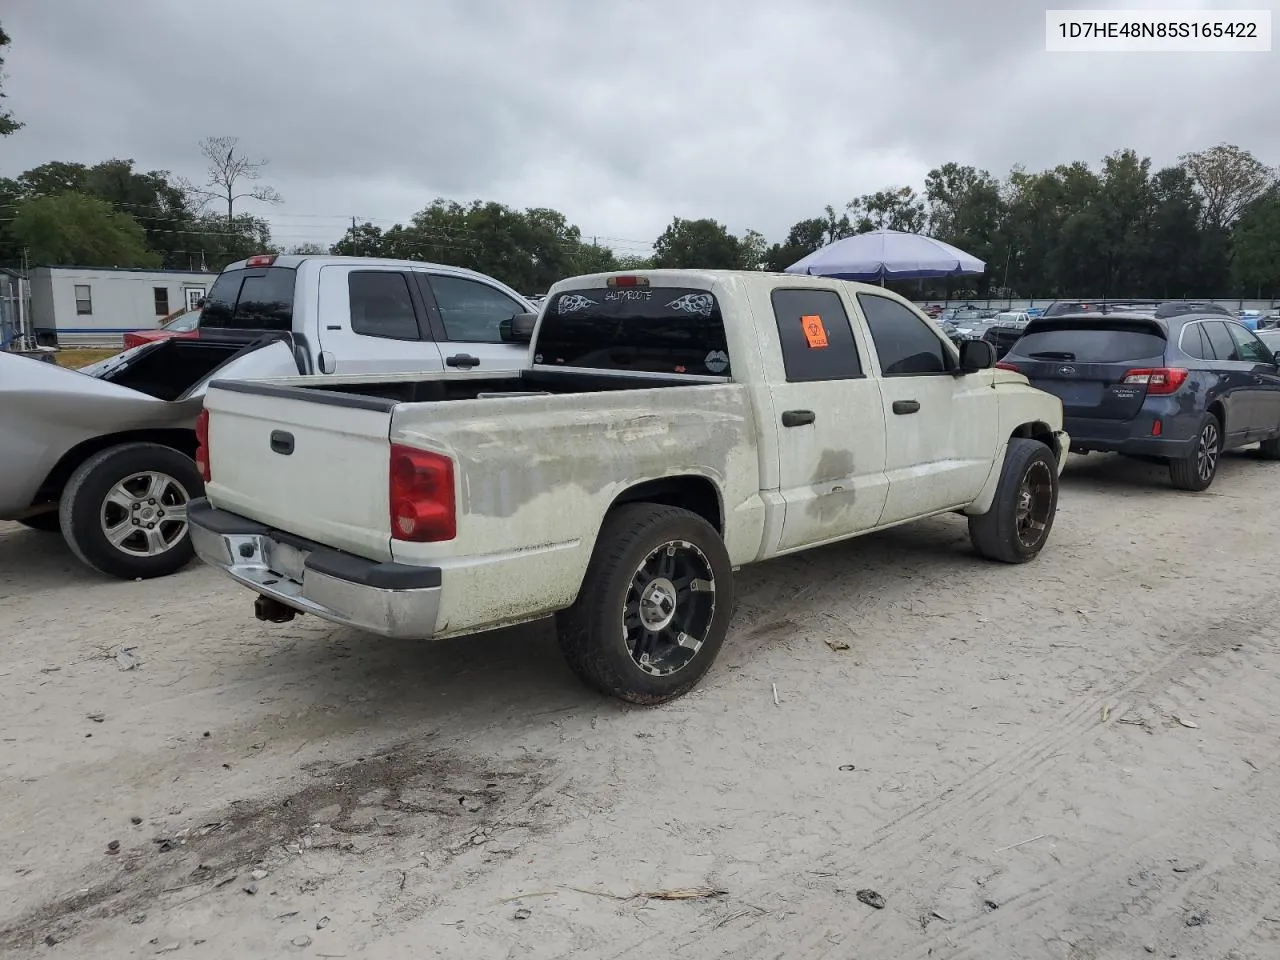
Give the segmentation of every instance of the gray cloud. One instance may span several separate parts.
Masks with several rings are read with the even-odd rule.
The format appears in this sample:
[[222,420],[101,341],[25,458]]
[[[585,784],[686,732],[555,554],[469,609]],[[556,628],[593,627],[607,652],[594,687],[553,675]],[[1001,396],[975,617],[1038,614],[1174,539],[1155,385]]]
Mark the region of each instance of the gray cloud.
[[415,0],[224,0],[215,7],[155,0],[131,0],[127,8],[94,0],[14,0],[2,19],[13,40],[7,62],[9,106],[28,126],[4,143],[0,172],[8,176],[49,159],[93,161],[117,155],[195,178],[201,171],[195,143],[206,134],[236,134],[248,152],[271,159],[266,175],[287,200],[270,214],[281,242],[336,239],[352,215],[389,223],[407,218],[436,196],[559,208],[584,229],[628,252],[640,250],[675,216],[715,216],[739,231],[751,226],[778,240],[793,221],[885,185],[921,182],[928,169],[949,160],[973,163],[1003,176],[1015,162],[1035,170],[1132,146],[1160,165],[1222,140],[1240,143],[1270,163],[1280,162],[1277,59],[1271,54],[1046,54],[1043,7],[1018,0],[908,0],[858,5],[827,0],[701,0],[594,3],[585,1]]

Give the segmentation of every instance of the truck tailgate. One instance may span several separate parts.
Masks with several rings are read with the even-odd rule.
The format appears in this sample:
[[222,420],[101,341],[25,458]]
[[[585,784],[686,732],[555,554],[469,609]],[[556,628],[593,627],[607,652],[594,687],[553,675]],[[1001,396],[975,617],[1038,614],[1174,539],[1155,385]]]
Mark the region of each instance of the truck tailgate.
[[205,490],[212,505],[292,534],[377,561],[391,560],[388,493],[391,413],[395,405],[393,401],[247,382],[214,382],[206,394],[205,407],[209,412],[209,459],[212,478]]

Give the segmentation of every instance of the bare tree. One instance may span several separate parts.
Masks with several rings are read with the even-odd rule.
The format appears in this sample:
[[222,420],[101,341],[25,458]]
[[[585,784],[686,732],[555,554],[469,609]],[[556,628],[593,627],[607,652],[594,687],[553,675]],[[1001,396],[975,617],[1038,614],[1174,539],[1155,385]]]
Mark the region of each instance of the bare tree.
[[1204,200],[1203,217],[1206,225],[1225,230],[1233,224],[1244,210],[1261,197],[1277,182],[1277,171],[1266,166],[1249,152],[1237,146],[1223,143],[1203,151],[1187,154],[1179,158],[1179,162],[1203,195]]
[[267,160],[252,160],[239,151],[238,138],[229,136],[207,137],[200,142],[200,151],[209,163],[207,184],[198,186],[185,181],[183,185],[189,195],[197,200],[201,206],[214,201],[225,203],[228,222],[233,220],[236,201],[250,199],[273,204],[282,202],[282,196],[272,187],[256,183],[261,177],[260,169],[266,165]]

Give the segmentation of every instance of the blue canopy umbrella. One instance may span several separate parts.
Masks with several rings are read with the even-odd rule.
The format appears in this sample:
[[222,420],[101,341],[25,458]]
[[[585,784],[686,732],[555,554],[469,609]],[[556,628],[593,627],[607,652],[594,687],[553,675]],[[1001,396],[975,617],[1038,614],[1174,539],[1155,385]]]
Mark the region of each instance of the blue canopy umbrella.
[[786,268],[786,272],[831,277],[841,279],[884,283],[886,279],[919,279],[983,274],[986,266],[984,262],[947,243],[924,235],[891,230],[877,230],[838,240],[818,250]]

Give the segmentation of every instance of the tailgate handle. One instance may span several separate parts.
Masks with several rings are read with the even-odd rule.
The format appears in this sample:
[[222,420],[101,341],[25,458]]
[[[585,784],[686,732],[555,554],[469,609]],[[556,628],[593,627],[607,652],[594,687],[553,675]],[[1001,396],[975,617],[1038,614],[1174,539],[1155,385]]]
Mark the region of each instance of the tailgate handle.
[[468,354],[458,354],[448,357],[445,362],[448,366],[452,367],[471,368],[480,364],[480,360],[477,358]]
[[899,400],[893,402],[892,407],[893,413],[900,415],[918,412],[920,408],[920,402],[913,400]]
[[270,447],[273,452],[284,455],[289,455],[293,453],[295,445],[295,440],[293,435],[287,431],[277,430],[273,430],[270,436]]
[[790,410],[782,413],[781,420],[784,427],[792,427],[805,425],[814,423],[816,419],[815,415],[812,411],[806,410]]

